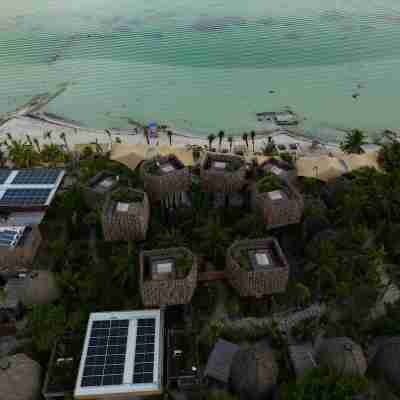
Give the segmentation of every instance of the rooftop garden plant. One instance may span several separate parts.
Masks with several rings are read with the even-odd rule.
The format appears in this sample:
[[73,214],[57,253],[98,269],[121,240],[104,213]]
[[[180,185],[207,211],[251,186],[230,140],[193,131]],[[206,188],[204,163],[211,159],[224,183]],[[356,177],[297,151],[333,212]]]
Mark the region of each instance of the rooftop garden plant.
[[243,166],[243,164],[242,160],[238,159],[231,159],[226,165],[226,166],[225,170],[229,172],[234,172],[239,169]]
[[111,194],[111,198],[112,200],[118,202],[131,203],[142,202],[145,195],[141,192],[136,191],[127,189],[121,189]]
[[256,184],[257,188],[260,193],[265,193],[273,191],[282,189],[282,184],[280,180],[275,176],[271,173],[267,172],[264,176],[259,179]]
[[190,272],[192,268],[192,264],[193,260],[191,256],[189,254],[183,253],[175,257],[175,261],[176,275],[178,279],[182,279],[186,277]]

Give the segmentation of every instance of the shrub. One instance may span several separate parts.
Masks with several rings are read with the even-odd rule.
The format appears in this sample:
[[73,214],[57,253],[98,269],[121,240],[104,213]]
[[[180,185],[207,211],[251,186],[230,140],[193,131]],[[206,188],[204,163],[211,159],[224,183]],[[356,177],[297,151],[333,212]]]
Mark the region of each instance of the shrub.
[[321,369],[316,369],[307,374],[302,380],[296,383],[285,384],[282,388],[280,399],[285,400],[352,400],[355,395],[365,393],[368,389],[368,381],[365,377],[359,376],[341,376],[332,371]]

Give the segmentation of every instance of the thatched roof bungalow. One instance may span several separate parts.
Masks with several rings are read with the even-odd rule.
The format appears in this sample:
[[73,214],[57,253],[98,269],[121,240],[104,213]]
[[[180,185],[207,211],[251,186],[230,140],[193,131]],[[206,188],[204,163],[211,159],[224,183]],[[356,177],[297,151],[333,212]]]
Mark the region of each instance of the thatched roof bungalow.
[[20,269],[21,267],[26,268],[30,267],[33,263],[36,254],[42,239],[38,226],[0,226],[0,271],[10,271]]
[[261,342],[247,349],[243,348],[236,353],[233,359],[231,370],[231,381],[233,390],[239,395],[240,399],[247,400],[267,400],[273,398],[278,376],[279,370],[273,351],[266,342]]
[[39,364],[24,354],[17,354],[12,356],[0,359],[0,397],[5,400],[34,400],[38,399],[40,395],[41,375],[41,368]]
[[190,302],[197,284],[198,266],[196,256],[191,253],[187,248],[182,247],[172,248],[140,252],[140,288],[143,302],[146,307],[156,307],[166,305],[186,304]]
[[214,192],[231,193],[240,191],[246,183],[246,166],[244,158],[238,156],[226,154],[214,153],[210,152],[206,154],[200,169],[200,180],[202,189],[207,192]]
[[102,221],[104,236],[107,241],[124,241],[133,240],[140,241],[146,238],[150,216],[150,205],[146,193],[140,190],[129,188],[124,188],[114,192],[107,198],[102,210]]
[[87,181],[83,186],[83,193],[85,201],[87,206],[91,208],[95,208],[102,205],[102,204],[106,198],[106,196],[117,188],[119,181],[119,177],[113,174],[106,171],[101,171]]
[[225,272],[229,282],[234,289],[236,289],[241,297],[260,297],[285,291],[288,282],[289,274],[289,265],[276,239],[269,236],[269,238],[237,241],[227,251]]
[[189,170],[175,155],[171,154],[166,156],[158,156],[143,162],[140,169],[141,174],[144,184],[145,190],[148,194],[151,202],[157,202],[162,200],[167,196],[172,194],[185,192],[190,190],[191,184],[191,175]]
[[376,353],[371,362],[369,368],[374,376],[384,381],[394,393],[400,394],[400,336],[395,337],[391,337],[384,339],[378,348]]
[[260,213],[268,228],[275,228],[298,223],[300,222],[304,209],[304,203],[302,195],[288,182],[269,173],[267,173],[255,183],[252,185],[251,196],[252,207],[256,212]]
[[362,347],[347,337],[337,337],[333,338],[325,339],[317,349],[316,358],[319,366],[333,369],[341,375],[364,375],[367,369],[367,362],[362,349]]

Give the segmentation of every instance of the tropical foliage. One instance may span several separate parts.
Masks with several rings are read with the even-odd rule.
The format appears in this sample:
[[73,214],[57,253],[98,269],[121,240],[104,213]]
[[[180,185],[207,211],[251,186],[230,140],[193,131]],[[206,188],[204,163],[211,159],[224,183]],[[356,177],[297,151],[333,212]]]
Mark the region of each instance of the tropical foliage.
[[282,390],[281,395],[282,400],[353,400],[354,396],[359,394],[363,394],[368,391],[369,387],[367,378],[355,376],[341,376],[332,371],[320,369],[316,369],[307,375],[299,382],[285,385]]

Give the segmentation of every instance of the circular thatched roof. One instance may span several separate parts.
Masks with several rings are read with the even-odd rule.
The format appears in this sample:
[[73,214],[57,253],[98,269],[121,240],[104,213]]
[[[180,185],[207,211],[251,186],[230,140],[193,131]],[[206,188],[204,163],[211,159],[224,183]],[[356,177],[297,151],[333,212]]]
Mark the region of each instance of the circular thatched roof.
[[267,343],[261,342],[250,348],[238,350],[233,360],[231,370],[231,381],[233,389],[239,394],[241,399],[245,399],[256,400],[260,399],[267,400],[272,395],[278,376],[278,367],[273,352]]
[[319,348],[317,354],[317,361],[322,367],[326,367],[334,369],[339,373],[345,375],[364,375],[367,368],[367,362],[361,347],[349,338],[345,337],[339,337],[337,338],[325,339]]
[[26,306],[38,305],[51,303],[57,299],[60,295],[60,293],[54,274],[49,271],[36,271],[28,275],[24,282],[19,292],[19,297],[22,303]]
[[393,388],[395,392],[400,393],[400,336],[385,339],[380,345],[371,363],[370,368],[375,375],[383,379]]
[[24,354],[17,354],[13,356],[0,359],[0,397],[5,400],[34,400],[38,398],[40,393],[41,377],[41,368],[39,364],[28,357]]

